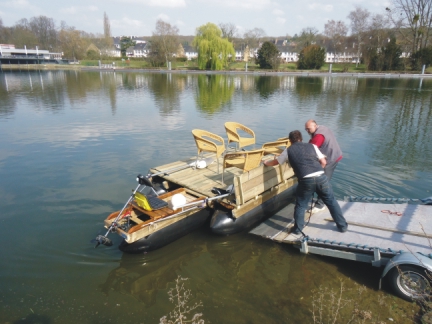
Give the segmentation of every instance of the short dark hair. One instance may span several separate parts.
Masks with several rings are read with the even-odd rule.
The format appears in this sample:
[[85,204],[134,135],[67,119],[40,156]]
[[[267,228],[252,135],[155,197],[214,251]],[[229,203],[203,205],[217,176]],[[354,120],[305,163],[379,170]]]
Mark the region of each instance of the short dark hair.
[[302,142],[302,135],[300,131],[298,130],[294,130],[289,133],[289,139],[291,143],[300,142]]

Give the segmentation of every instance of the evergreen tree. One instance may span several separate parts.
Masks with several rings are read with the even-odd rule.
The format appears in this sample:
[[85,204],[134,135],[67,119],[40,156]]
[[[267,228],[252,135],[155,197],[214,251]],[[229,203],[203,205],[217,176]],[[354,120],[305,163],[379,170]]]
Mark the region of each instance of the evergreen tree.
[[400,70],[402,67],[402,61],[401,57],[402,51],[400,47],[396,43],[396,39],[392,38],[386,47],[382,49],[383,59],[383,70],[386,71],[393,70],[391,71]]
[[137,45],[136,44],[130,37],[122,36],[120,40],[120,48],[122,57],[125,57],[126,55],[126,51],[129,47]]
[[267,41],[263,43],[261,47],[258,51],[257,56],[255,60],[258,65],[263,69],[276,69],[279,67],[280,63],[280,56],[281,54],[277,48],[276,45],[270,42]]

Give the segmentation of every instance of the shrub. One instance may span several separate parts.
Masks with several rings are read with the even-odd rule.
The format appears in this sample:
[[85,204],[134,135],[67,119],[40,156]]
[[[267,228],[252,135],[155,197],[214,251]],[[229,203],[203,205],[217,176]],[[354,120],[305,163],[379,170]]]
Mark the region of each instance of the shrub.
[[432,46],[428,46],[418,51],[411,55],[410,59],[411,63],[411,66],[412,70],[421,70],[422,66],[425,65],[427,67],[432,64]]
[[92,60],[96,60],[100,59],[100,57],[99,53],[94,50],[90,50],[86,52],[87,59]]
[[317,45],[311,45],[302,49],[299,55],[299,59],[297,63],[298,69],[320,69],[324,65],[325,61],[325,49]]

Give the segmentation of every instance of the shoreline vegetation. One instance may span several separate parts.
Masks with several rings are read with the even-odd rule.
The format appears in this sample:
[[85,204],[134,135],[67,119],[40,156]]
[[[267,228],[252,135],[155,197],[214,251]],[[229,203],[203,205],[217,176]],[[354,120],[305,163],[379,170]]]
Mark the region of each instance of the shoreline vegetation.
[[173,62],[171,70],[165,67],[160,67],[154,68],[148,66],[147,62],[141,60],[109,61],[105,60],[101,61],[102,67],[100,67],[98,61],[90,61],[86,60],[76,64],[0,64],[0,72],[11,70],[70,70],[93,71],[112,71],[116,70],[126,72],[175,73],[218,74],[223,74],[232,73],[258,75],[300,75],[304,76],[315,75],[372,76],[378,76],[417,77],[432,77],[432,67],[426,68],[423,75],[420,71],[385,71],[381,72],[373,71],[367,71],[363,64],[355,65],[356,64],[333,63],[330,69],[330,64],[325,64],[320,70],[299,70],[295,63],[291,63],[281,64],[278,70],[266,69],[260,69],[256,64],[248,64],[247,68],[245,62],[239,62],[231,63],[227,69],[218,71],[208,70],[200,70],[194,61],[184,62]]

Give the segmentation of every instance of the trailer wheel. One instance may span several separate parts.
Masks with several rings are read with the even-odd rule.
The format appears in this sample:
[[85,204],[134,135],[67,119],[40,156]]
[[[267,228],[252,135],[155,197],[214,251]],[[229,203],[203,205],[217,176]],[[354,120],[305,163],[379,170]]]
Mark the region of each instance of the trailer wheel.
[[402,298],[406,300],[411,301],[430,297],[432,291],[431,280],[432,280],[431,273],[424,269],[423,268],[410,265],[400,265],[391,269],[388,275],[389,284],[397,295]]

